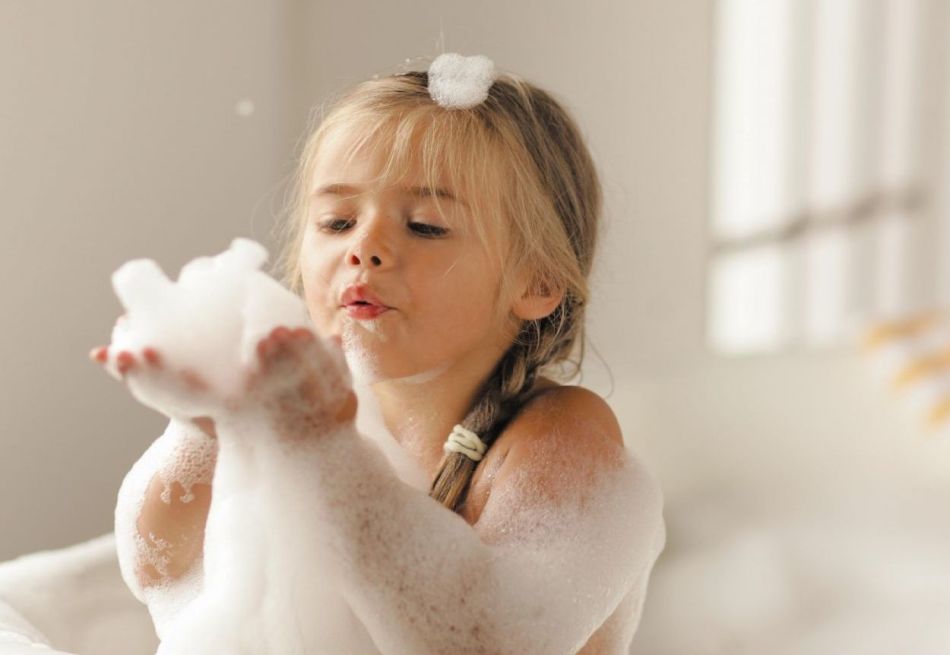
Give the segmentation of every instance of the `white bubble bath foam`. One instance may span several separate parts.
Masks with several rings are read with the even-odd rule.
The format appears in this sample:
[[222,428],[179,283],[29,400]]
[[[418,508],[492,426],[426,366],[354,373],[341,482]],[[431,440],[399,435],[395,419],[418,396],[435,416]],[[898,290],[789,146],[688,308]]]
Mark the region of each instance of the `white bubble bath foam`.
[[[585,492],[556,499],[529,476],[515,476],[488,501],[478,530],[428,497],[429,482],[417,462],[402,450],[386,427],[367,381],[358,374],[360,355],[317,337],[323,365],[334,371],[323,396],[355,391],[359,403],[355,422],[303,441],[283,440],[265,414],[221,401],[240,392],[239,380],[256,366],[255,344],[277,326],[313,328],[302,300],[260,270],[268,254],[258,243],[238,238],[225,253],[190,261],[173,282],[151,260],[130,261],[114,273],[113,284],[127,315],[114,329],[110,348],[138,352],[147,345],[157,349],[167,370],[201,370],[210,389],[191,395],[158,377],[132,376],[126,382],[137,400],[169,417],[168,426],[129,471],[119,491],[115,515],[115,542],[122,577],[132,594],[146,604],[160,642],[157,655],[256,655],[473,653],[477,652],[576,653],[597,630],[604,644],[598,653],[624,653],[637,627],[651,569],[665,542],[660,491],[650,473],[630,454],[610,472],[591,469]],[[200,557],[184,575],[170,576],[161,540],[139,533],[138,520],[150,482],[162,484],[161,502],[193,503],[197,483],[213,487]],[[537,451],[548,470],[586,473],[570,452]],[[213,417],[217,434],[214,440],[190,422],[196,415]],[[137,570],[149,565],[161,579],[143,586]],[[436,371],[419,375],[421,381],[440,373]]]

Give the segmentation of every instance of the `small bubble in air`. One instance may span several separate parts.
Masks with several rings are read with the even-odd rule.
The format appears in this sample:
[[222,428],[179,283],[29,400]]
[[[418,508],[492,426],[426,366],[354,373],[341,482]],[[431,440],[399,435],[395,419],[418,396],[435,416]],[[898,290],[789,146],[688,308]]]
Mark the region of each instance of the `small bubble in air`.
[[234,111],[239,117],[249,117],[255,112],[255,106],[252,100],[248,99],[242,99],[236,103]]

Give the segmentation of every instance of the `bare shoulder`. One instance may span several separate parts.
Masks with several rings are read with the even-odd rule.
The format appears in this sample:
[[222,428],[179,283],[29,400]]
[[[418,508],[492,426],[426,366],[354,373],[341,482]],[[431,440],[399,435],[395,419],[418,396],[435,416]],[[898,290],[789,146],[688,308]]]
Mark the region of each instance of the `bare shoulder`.
[[494,481],[496,487],[516,476],[530,475],[536,486],[555,496],[592,484],[598,476],[608,470],[621,466],[625,452],[621,428],[613,411],[605,400],[591,390],[578,386],[552,384],[541,389],[525,406],[501,434],[495,446],[501,446],[506,455]]
[[614,413],[605,400],[590,390],[576,386],[551,385],[535,394],[506,428],[488,453],[496,452],[476,486],[476,498],[467,517],[486,543],[497,543],[534,530],[539,516],[549,520],[563,509],[567,521],[602,512],[604,507],[624,508],[610,514],[615,517],[631,510],[639,519],[623,524],[640,526],[661,523],[662,501],[658,486],[636,457],[625,449],[621,428]]
[[583,387],[561,385],[545,378],[539,378],[534,388],[534,394],[498,437],[474,473],[466,502],[460,513],[471,524],[477,524],[485,512],[501,511],[505,513],[511,509],[500,505],[500,496],[510,500],[529,488],[535,499],[557,504],[571,497],[583,496],[605,472],[623,467],[626,456],[621,429],[611,407],[597,394]]
[[538,391],[506,428],[499,438],[499,443],[503,438],[509,447],[526,446],[536,442],[557,445],[570,445],[572,450],[596,450],[606,447],[609,451],[623,446],[623,438],[620,426],[612,409],[602,397],[590,390],[580,386],[558,384],[545,381],[538,385]]

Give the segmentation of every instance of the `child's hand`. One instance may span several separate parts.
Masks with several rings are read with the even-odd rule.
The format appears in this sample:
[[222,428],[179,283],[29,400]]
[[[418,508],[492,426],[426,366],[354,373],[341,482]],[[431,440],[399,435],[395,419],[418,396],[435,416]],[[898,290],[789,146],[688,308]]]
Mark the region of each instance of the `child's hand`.
[[311,331],[305,328],[293,329],[278,327],[256,345],[260,369],[248,376],[247,397],[250,402],[258,405],[271,420],[280,437],[294,441],[327,433],[346,423],[353,421],[356,413],[356,397],[348,383],[345,366],[341,357],[335,357]]
[[187,408],[193,423],[210,436],[216,437],[214,421],[208,415],[219,411],[232,412],[258,410],[263,413],[280,436],[288,440],[298,440],[329,432],[355,418],[356,398],[346,381],[345,364],[328,351],[312,332],[304,328],[293,330],[279,326],[257,344],[259,371],[248,373],[243,386],[244,396],[236,398],[219,398],[197,372],[190,369],[171,371],[155,348],[144,348],[139,356],[129,351],[111,352],[107,345],[93,349],[89,357],[128,384],[132,380],[148,387],[153,394],[156,390],[170,400],[170,405]]
[[[138,357],[131,351],[110,351],[109,346],[100,346],[92,350],[89,355],[91,360],[100,364],[111,374],[116,371],[121,381],[128,383],[130,376],[147,377],[153,385],[157,383],[165,387],[177,387],[187,392],[192,400],[199,404],[207,401],[209,386],[201,376],[188,368],[175,372],[168,370],[156,349],[148,347],[144,348]],[[216,434],[213,420],[207,416],[192,417],[192,422],[210,437],[215,438]]]

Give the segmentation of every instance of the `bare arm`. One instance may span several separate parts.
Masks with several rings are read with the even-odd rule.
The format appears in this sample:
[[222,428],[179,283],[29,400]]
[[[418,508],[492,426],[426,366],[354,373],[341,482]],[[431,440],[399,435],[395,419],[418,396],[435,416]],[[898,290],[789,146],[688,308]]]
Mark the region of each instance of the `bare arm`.
[[[115,531],[120,568],[125,582],[140,601],[145,602],[144,588],[179,579],[196,565],[202,552],[204,532],[211,501],[211,486],[216,460],[216,436],[214,422],[208,417],[197,417],[189,421],[171,420],[164,434],[154,442],[127,474],[119,491],[115,513]],[[207,388],[203,381],[190,370],[172,371],[167,369],[157,351],[146,347],[138,360],[133,352],[112,350],[106,345],[90,351],[90,359],[124,381],[130,372],[146,372],[153,376],[177,377],[185,382],[191,396],[200,397]]]
[[[292,460],[310,471],[317,519],[328,528],[339,556],[346,598],[385,653],[575,653],[644,574],[648,574],[662,544],[661,497],[655,482],[634,460],[623,457],[621,447],[597,434],[599,425],[584,422],[565,427],[562,417],[553,416],[548,424],[530,427],[540,438],[524,440],[521,452],[510,452],[511,467],[499,472],[492,495],[475,529],[427,496],[399,482],[374,450],[350,426],[307,445],[308,453]],[[569,448],[586,440],[596,445],[582,453]]]
[[116,505],[116,536],[123,576],[133,592],[144,602],[143,590],[147,587],[179,579],[194,567],[201,557],[205,527],[211,500],[211,482],[215,464],[214,443],[192,425],[171,421],[165,432],[136,463],[123,482]]
[[192,485],[190,502],[183,502],[186,492],[180,482],[172,482],[168,489],[171,499],[169,503],[162,499],[167,496],[166,485],[158,473],[152,479],[147,490],[142,510],[136,523],[137,531],[148,552],[140,553],[136,573],[140,586],[145,587],[180,578],[200,559],[204,540],[204,532],[211,500],[211,485],[202,483]]

